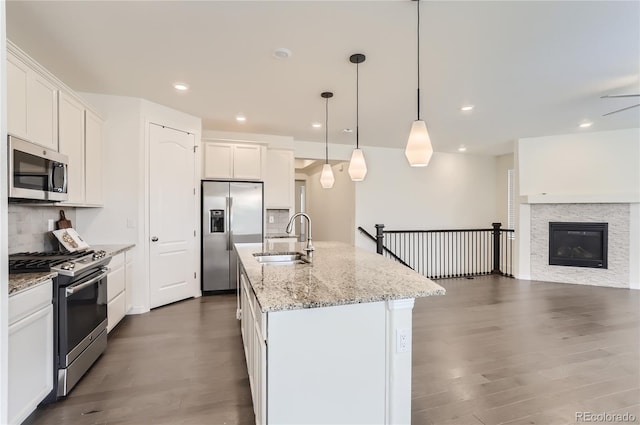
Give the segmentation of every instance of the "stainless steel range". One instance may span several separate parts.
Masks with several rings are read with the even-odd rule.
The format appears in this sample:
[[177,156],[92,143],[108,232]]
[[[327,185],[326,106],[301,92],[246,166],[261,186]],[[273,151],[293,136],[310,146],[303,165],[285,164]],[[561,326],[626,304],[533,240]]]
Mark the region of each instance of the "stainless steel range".
[[109,270],[107,266],[111,259],[104,251],[88,251],[74,254],[57,252],[39,253],[23,253],[10,255],[9,266],[10,273],[16,273],[40,271],[53,271],[59,273],[54,282],[53,298],[54,310],[54,390],[46,401],[53,401],[60,397],[66,396],[85,373],[105,350],[107,343],[107,274]]

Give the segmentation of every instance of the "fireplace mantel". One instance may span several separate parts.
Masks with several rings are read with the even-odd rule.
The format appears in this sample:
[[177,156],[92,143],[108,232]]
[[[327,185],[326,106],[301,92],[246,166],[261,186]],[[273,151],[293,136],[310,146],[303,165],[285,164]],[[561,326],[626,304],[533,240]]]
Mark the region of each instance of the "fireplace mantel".
[[628,193],[606,194],[564,194],[543,193],[539,194],[535,194],[520,196],[520,204],[578,204],[582,203],[589,204],[612,203],[640,203],[640,193]]

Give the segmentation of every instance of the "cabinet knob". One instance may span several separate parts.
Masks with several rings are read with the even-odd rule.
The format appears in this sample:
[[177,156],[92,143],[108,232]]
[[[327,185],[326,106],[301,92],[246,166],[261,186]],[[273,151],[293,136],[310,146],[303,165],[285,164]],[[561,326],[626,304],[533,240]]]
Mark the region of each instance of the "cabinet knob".
[[158,237],[154,236],[151,238],[152,243],[153,242],[157,242],[158,241]]

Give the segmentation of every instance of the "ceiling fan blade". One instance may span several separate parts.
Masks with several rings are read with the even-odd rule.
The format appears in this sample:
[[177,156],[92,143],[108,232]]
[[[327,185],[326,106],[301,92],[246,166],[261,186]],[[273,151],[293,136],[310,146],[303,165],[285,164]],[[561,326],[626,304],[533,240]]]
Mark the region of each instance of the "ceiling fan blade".
[[607,116],[610,115],[627,110],[640,106],[640,104],[638,104],[630,106],[620,109],[604,114],[603,116]]
[[602,99],[607,98],[621,98],[632,97],[636,97],[640,96],[640,94],[623,94],[619,95],[607,95],[601,96]]

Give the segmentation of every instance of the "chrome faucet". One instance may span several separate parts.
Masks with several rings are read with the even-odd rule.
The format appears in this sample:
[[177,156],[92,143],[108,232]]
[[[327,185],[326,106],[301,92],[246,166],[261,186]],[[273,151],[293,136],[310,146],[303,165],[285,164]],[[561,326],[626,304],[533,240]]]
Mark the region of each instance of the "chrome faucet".
[[307,245],[304,250],[306,251],[308,256],[310,256],[311,252],[315,250],[312,244],[312,235],[311,220],[309,216],[305,213],[300,212],[293,215],[290,220],[286,228],[286,233],[290,234],[292,232],[295,219],[301,216],[307,219],[307,235],[306,237],[307,241]]

